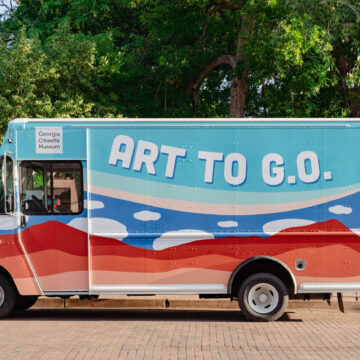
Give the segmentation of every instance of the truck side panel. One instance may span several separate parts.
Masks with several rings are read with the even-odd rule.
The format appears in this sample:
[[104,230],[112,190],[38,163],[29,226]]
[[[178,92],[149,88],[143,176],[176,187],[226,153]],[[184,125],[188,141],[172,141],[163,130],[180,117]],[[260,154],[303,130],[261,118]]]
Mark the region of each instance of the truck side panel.
[[360,167],[353,154],[357,152],[357,129],[348,129],[337,126],[321,127],[211,127],[162,128],[149,126],[139,128],[130,126],[110,131],[106,129],[90,129],[89,198],[94,207],[90,214],[90,221],[93,225],[91,240],[91,286],[98,291],[140,292],[143,284],[149,292],[165,288],[180,292],[191,291],[184,284],[195,284],[205,292],[225,291],[230,275],[240,263],[254,256],[274,257],[285,263],[295,275],[300,292],[305,284],[336,284],[360,282],[358,223],[356,212],[359,208]]
[[[201,124],[185,125],[125,123],[113,125],[81,125],[81,141],[72,143],[75,149],[74,153],[87,159],[84,171],[87,175],[84,196],[88,211],[75,216],[30,217],[25,230],[36,234],[38,240],[25,240],[32,249],[32,256],[43,256],[43,265],[35,265],[35,271],[48,276],[63,277],[50,290],[67,291],[72,276],[85,269],[89,260],[89,290],[95,293],[226,293],[230,276],[240,263],[258,255],[276,259],[286,264],[295,277],[299,292],[326,291],[346,286],[360,290],[360,219],[360,165],[357,158],[360,149],[358,125],[338,124],[241,124]],[[34,142],[21,157],[28,159],[56,159],[72,157],[67,138],[68,124],[57,123],[63,128],[64,150],[63,155],[36,155]],[[55,250],[58,263],[68,264],[65,270],[46,263],[46,251]],[[26,126],[29,141],[36,128],[36,123]],[[70,136],[75,137],[77,124],[72,124]],[[53,232],[63,235],[40,238]],[[89,239],[89,259],[86,250]],[[81,263],[82,269],[74,268]]]

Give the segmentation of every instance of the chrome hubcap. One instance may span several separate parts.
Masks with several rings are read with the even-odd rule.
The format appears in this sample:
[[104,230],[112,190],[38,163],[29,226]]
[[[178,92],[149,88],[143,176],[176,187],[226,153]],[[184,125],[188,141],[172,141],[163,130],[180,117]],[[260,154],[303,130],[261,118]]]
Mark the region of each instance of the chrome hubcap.
[[250,290],[248,294],[248,302],[251,308],[256,312],[261,314],[265,314],[269,313],[275,309],[279,302],[279,294],[275,287],[270,284],[266,283],[260,283],[253,286]]
[[0,306],[2,306],[2,303],[3,305],[5,299],[5,295],[4,291],[2,287],[0,287]]

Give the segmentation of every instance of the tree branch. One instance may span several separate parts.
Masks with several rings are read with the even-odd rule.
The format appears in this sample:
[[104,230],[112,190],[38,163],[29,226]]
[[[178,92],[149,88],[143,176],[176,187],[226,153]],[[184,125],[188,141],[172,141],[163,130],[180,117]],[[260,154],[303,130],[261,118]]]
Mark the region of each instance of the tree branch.
[[[355,5],[353,5],[350,1],[344,0],[337,0],[337,3],[344,6],[348,7],[351,11],[352,10],[356,17],[359,22],[360,19],[360,8],[359,8]],[[326,4],[330,1],[326,0],[324,0],[320,3],[322,4]]]
[[192,95],[193,103],[194,108],[196,113],[199,101],[198,92],[198,91],[201,85],[204,80],[209,74],[211,72],[217,67],[221,65],[229,65],[234,69],[236,66],[236,61],[234,57],[230,55],[222,55],[218,57],[209,65],[202,71],[198,79],[189,85],[188,90],[188,92]]
[[253,35],[254,29],[255,19],[251,19],[250,22],[246,15],[243,15],[242,18],[241,28],[237,40],[236,54],[235,59],[236,61],[243,60],[243,50],[245,49],[244,42],[244,38],[243,34],[248,34],[251,38]]
[[204,69],[197,80],[193,83],[190,86],[191,92],[198,89],[203,81],[208,75],[211,72],[217,67],[221,65],[229,65],[234,69],[236,66],[236,62],[234,57],[230,55],[222,55],[213,60],[213,62]]
[[223,10],[225,9],[230,10],[239,10],[246,4],[236,4],[232,3],[227,0],[218,1],[214,0],[206,7],[206,17],[204,27],[199,39],[199,42],[204,49],[206,48],[205,43],[204,45],[203,39],[206,35],[208,27],[210,21],[210,17],[218,13],[223,18],[224,18],[224,14]]
[[205,24],[202,32],[199,39],[199,42],[203,48],[204,49],[206,48],[205,44],[203,42],[203,38],[205,37],[209,23],[209,20],[210,14],[207,14],[206,17]]
[[[206,67],[201,73],[197,80],[191,83],[188,87],[188,91],[192,96],[195,113],[199,102],[198,92],[201,85],[205,78],[217,67],[221,65],[229,65],[234,69],[235,69],[239,60],[243,60],[244,40],[243,33],[248,33],[253,31],[254,20],[251,21],[249,26],[247,17],[243,14],[240,32],[237,39],[236,54],[235,56],[229,55],[222,55],[214,59],[211,64]],[[218,14],[222,17],[224,17],[223,9],[236,11],[241,9],[245,6],[246,2],[234,3],[228,0],[212,0],[206,8],[206,14],[205,23],[202,32],[198,41],[205,51],[206,47],[203,40],[206,35],[210,21],[211,16]]]
[[243,3],[234,3],[228,0],[222,0],[218,1],[214,0],[216,1],[212,1],[212,5],[217,7],[220,9],[236,10],[240,10],[245,6],[246,2],[246,1],[241,2]]

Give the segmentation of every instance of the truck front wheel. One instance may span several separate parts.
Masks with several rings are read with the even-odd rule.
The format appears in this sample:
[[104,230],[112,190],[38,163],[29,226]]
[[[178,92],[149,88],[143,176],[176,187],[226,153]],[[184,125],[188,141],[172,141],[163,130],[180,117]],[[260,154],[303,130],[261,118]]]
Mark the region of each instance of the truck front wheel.
[[38,298],[38,296],[24,296],[18,295],[14,308],[14,311],[22,311],[26,310],[32,306],[34,305]]
[[238,296],[238,300],[240,308],[245,317],[254,321],[272,321],[276,320],[282,316],[286,309],[288,304],[288,292],[286,287],[282,281],[276,276],[269,273],[257,273],[247,278],[240,286]]
[[7,277],[2,274],[0,274],[0,318],[6,317],[6,316],[10,314],[14,307],[16,302],[17,294],[16,290],[13,284]]

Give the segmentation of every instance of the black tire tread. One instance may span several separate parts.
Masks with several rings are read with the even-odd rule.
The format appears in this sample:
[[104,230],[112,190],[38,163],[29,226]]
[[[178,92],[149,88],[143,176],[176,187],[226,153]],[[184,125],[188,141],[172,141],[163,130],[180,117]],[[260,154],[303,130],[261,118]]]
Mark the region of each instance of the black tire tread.
[[26,296],[18,295],[17,300],[14,307],[13,311],[22,311],[26,310],[35,304],[38,298],[38,296]]
[[0,318],[3,318],[7,316],[12,312],[16,302],[17,296],[17,291],[14,284],[13,283],[7,276],[1,273],[0,274],[0,287],[3,289],[4,293],[4,301],[0,306]]
[[[288,303],[289,296],[288,295],[288,291],[283,281],[276,276],[270,273],[257,273],[248,277],[241,285],[239,289],[238,298],[239,305],[241,310],[243,314],[248,320],[257,321],[267,322],[274,321],[280,318],[286,310]],[[279,303],[277,307],[271,312],[266,314],[260,314],[256,312],[252,309],[248,303],[247,298],[247,294],[250,289],[257,283],[265,283],[267,282],[274,286],[277,290],[279,294]]]

